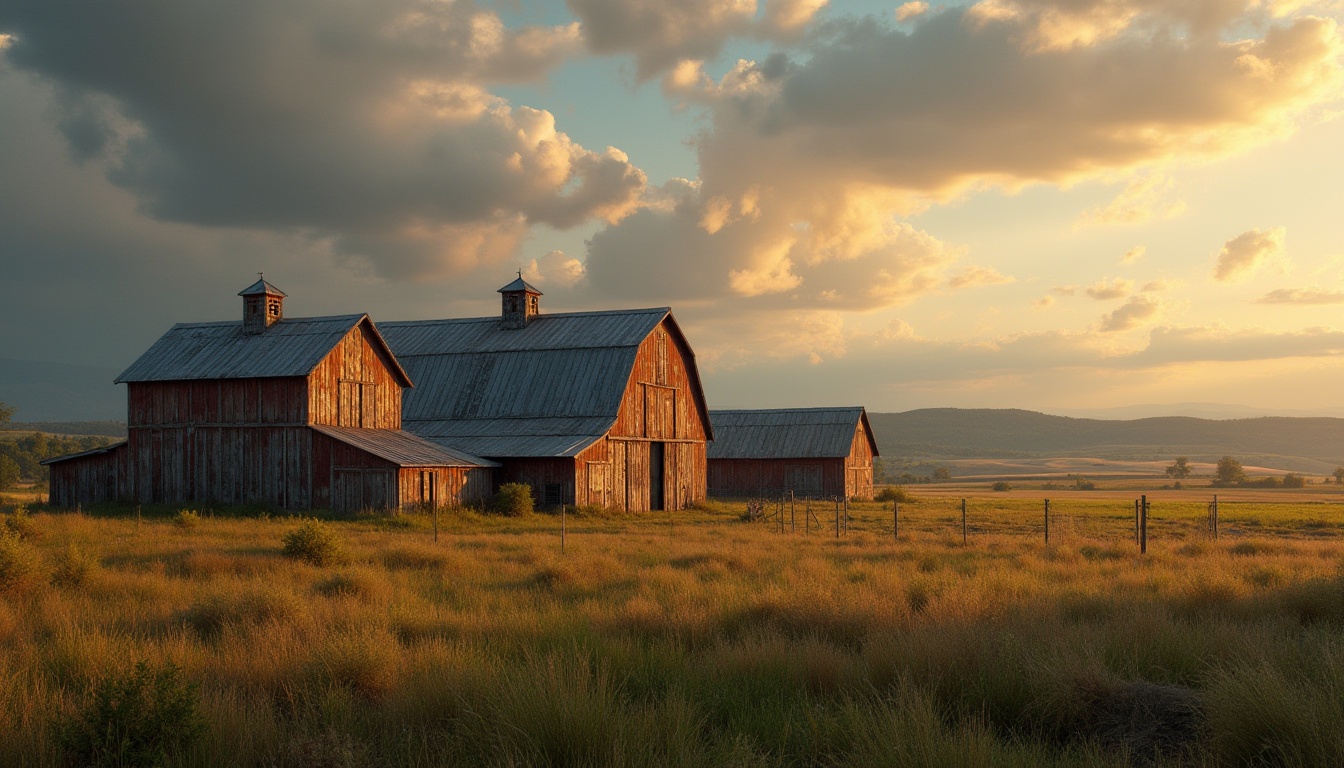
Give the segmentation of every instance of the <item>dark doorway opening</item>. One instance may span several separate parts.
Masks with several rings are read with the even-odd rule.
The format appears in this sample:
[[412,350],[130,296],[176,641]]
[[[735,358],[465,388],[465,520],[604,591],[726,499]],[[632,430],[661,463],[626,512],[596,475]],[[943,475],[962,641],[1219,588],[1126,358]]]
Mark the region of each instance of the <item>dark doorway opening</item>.
[[665,450],[665,444],[661,442],[651,442],[650,447],[649,480],[649,488],[650,498],[649,509],[655,511],[665,510],[664,498]]

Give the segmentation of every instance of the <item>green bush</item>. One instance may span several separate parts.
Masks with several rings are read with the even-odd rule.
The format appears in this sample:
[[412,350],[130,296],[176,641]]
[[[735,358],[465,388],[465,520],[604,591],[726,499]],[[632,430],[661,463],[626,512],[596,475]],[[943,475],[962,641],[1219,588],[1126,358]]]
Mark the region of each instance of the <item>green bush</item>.
[[992,486],[992,491],[1006,492],[1012,490],[1011,484],[1006,481],[997,481]]
[[0,592],[24,589],[42,580],[42,570],[39,555],[33,547],[6,529],[0,529]]
[[4,519],[4,530],[19,538],[30,540],[40,538],[40,531],[30,517],[25,506],[21,504],[15,507],[11,513]]
[[490,504],[490,511],[507,516],[518,516],[530,514],[533,510],[533,499],[530,485],[521,483],[507,483],[500,486]]
[[98,564],[96,559],[90,556],[72,544],[56,555],[51,580],[52,584],[59,587],[78,587],[84,583],[96,568]]
[[896,502],[903,503],[914,502],[915,498],[901,485],[890,485],[883,488],[875,495],[874,500],[880,502]]
[[96,686],[82,708],[67,721],[61,733],[63,744],[72,764],[83,766],[161,766],[190,747],[204,731],[206,725],[197,710],[199,697],[197,686],[183,679],[180,668],[170,663],[157,671],[142,660],[129,673],[107,677]]
[[188,530],[196,528],[200,522],[200,516],[196,511],[183,509],[178,511],[175,515],[173,519],[174,524],[181,529]]
[[1306,483],[1305,478],[1301,475],[1294,473],[1287,473],[1282,478],[1282,487],[1287,488],[1303,488]]
[[348,561],[348,556],[338,535],[330,527],[315,519],[309,519],[283,537],[283,552],[285,556],[304,561],[319,567],[343,563]]

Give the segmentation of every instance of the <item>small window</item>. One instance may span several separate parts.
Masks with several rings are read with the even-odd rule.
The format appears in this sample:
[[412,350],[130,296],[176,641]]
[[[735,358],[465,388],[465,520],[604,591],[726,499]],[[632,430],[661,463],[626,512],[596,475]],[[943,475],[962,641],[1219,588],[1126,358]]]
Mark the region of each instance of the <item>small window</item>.
[[280,303],[276,301],[271,301],[268,306],[270,316],[280,316]]

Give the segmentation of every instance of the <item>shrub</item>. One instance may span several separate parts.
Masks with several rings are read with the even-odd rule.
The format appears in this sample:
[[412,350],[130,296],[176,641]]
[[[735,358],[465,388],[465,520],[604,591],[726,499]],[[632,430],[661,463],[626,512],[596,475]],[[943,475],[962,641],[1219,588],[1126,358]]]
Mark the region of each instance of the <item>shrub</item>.
[[1012,491],[1012,485],[1006,481],[997,481],[992,486],[992,490],[1000,492]]
[[30,517],[26,507],[21,504],[15,507],[11,513],[4,519],[4,530],[19,538],[32,540],[40,537],[40,531]]
[[890,485],[883,488],[875,495],[874,500],[880,502],[888,502],[911,503],[917,500],[902,485]]
[[173,521],[176,526],[182,529],[187,530],[196,528],[200,522],[200,517],[198,513],[192,510],[188,510],[184,509],[177,512],[174,517]]
[[348,561],[348,556],[336,532],[326,525],[315,519],[309,519],[283,537],[283,552],[285,556],[304,561],[319,567],[342,563]]
[[0,592],[23,589],[41,580],[41,564],[37,551],[29,544],[6,529],[0,531]]
[[1306,483],[1305,478],[1301,475],[1294,473],[1287,473],[1282,478],[1282,487],[1287,488],[1303,488]]
[[205,725],[197,710],[199,697],[197,686],[183,679],[180,668],[172,664],[156,670],[142,660],[128,674],[108,676],[97,685],[81,710],[67,721],[62,731],[62,742],[73,764],[85,766],[156,766],[165,764],[171,755],[183,752],[203,733]]
[[1075,480],[1074,487],[1075,490],[1089,491],[1096,489],[1096,483],[1082,476],[1078,476]]
[[98,565],[97,560],[81,550],[73,544],[56,554],[51,580],[52,585],[59,587],[77,587],[83,584]]
[[490,504],[490,510],[498,514],[509,516],[519,516],[529,514],[533,511],[533,499],[530,485],[520,483],[507,483],[500,486]]
[[274,589],[258,589],[236,593],[225,593],[212,595],[193,605],[180,614],[182,621],[205,637],[212,637],[220,633],[225,626],[237,624],[256,625],[293,616],[300,611],[293,595]]

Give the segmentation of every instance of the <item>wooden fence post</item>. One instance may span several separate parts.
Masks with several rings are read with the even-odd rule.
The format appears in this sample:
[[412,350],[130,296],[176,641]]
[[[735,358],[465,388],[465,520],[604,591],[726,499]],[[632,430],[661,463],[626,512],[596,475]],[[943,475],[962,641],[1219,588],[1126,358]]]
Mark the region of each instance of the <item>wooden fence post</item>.
[[562,505],[561,512],[561,526],[560,539],[562,556],[566,551],[566,516],[565,505]]
[[893,536],[895,542],[899,540],[899,501],[893,501]]
[[835,535],[836,539],[840,539],[840,506],[837,498],[835,501],[835,508],[834,512],[835,518]]
[[1045,544],[1049,545],[1050,529],[1050,501],[1048,498],[1044,500],[1044,538]]
[[795,515],[796,505],[796,498],[793,490],[790,490],[790,533],[792,534],[796,533],[796,519]]
[[1134,533],[1136,546],[1140,541],[1140,502],[1137,498],[1134,503]]
[[1213,498],[1212,532],[1215,542],[1218,538],[1219,532],[1219,507],[1217,494],[1215,494]]
[[1140,540],[1140,554],[1146,554],[1147,538],[1148,506],[1146,499],[1146,495],[1141,495]]
[[433,536],[433,540],[436,544],[439,538],[438,521],[438,505],[433,503],[431,507],[432,511]]

